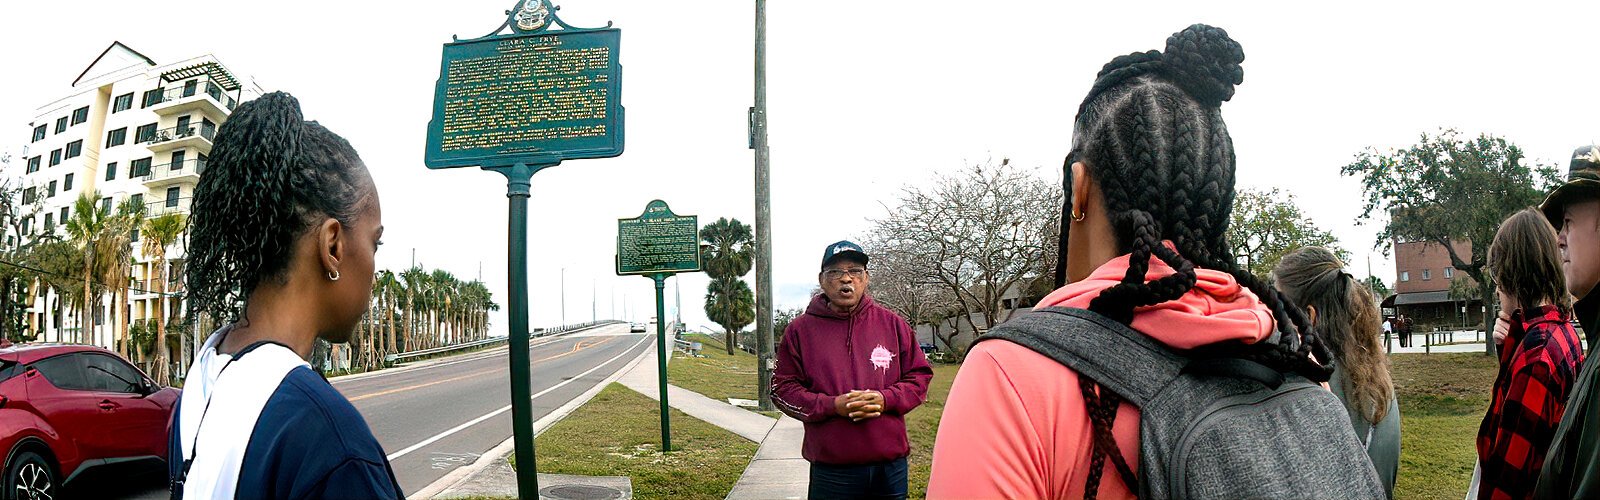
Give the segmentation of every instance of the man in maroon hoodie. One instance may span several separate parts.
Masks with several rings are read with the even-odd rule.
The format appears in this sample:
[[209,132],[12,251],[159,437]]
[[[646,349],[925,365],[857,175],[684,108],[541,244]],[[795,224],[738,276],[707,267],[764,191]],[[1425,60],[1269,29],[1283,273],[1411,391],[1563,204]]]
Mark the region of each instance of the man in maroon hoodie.
[[777,368],[772,378],[774,403],[785,413],[805,423],[805,435],[802,454],[810,463],[809,498],[906,498],[908,485],[906,461],[910,448],[903,416],[924,401],[932,372],[910,326],[900,316],[875,303],[868,294],[868,256],[856,243],[841,241],[826,247],[818,280],[823,293],[813,298],[805,313],[789,324],[777,354]]

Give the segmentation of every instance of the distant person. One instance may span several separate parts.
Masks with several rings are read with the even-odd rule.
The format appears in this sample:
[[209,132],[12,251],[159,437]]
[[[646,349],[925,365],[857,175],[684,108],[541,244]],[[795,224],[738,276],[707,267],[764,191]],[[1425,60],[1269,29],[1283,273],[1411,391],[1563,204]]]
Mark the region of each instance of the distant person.
[[[1128,498],[1254,497],[1382,498],[1382,487],[1337,398],[1317,384],[1332,375],[1331,356],[1304,317],[1286,304],[1287,298],[1235,264],[1226,235],[1234,195],[1235,153],[1219,108],[1243,79],[1243,50],[1223,29],[1196,24],[1168,37],[1165,51],[1138,52],[1113,59],[1102,68],[1075,116],[1071,148],[1065,162],[1056,288],[1032,312],[999,325],[975,343],[959,371],[941,417],[928,490],[929,498]],[[1229,410],[1234,416],[1206,419],[1222,400],[1243,394],[1259,402],[1266,393],[1292,405],[1239,404]],[[1178,448],[1183,436],[1196,438],[1193,456]],[[1009,214],[1018,220],[1055,214]]]
[[1320,338],[1326,342],[1333,355],[1334,372],[1329,381],[1331,390],[1344,404],[1356,437],[1361,441],[1388,493],[1392,497],[1400,457],[1401,417],[1390,374],[1390,364],[1380,342],[1379,334],[1381,312],[1371,291],[1358,280],[1343,270],[1345,266],[1333,253],[1323,247],[1304,247],[1282,257],[1272,273],[1277,289],[1283,292],[1293,304],[1305,309]]
[[1411,318],[1402,313],[1397,318],[1396,322],[1399,330],[1402,347],[1411,347],[1413,330],[1414,323]]
[[1589,348],[1576,382],[1571,389],[1562,420],[1556,430],[1539,476],[1534,497],[1546,499],[1600,498],[1600,365],[1600,356],[1596,356],[1596,346],[1600,344],[1600,293],[1594,293],[1600,278],[1600,149],[1592,145],[1576,149],[1570,164],[1568,181],[1551,192],[1540,208],[1545,216],[1557,229],[1567,290],[1576,300],[1572,313],[1583,327]]
[[805,424],[802,456],[810,462],[809,497],[814,499],[905,498],[908,493],[908,456],[911,450],[903,416],[924,402],[933,373],[908,323],[895,313],[875,303],[869,294],[868,256],[857,244],[843,240],[825,248],[818,279],[822,293],[814,296],[806,310],[786,327],[776,356],[777,366],[772,378],[772,399],[780,410]]
[[304,121],[296,98],[276,91],[240,105],[218,131],[208,167],[195,189],[188,244],[187,284],[191,307],[219,318],[224,325],[209,337],[192,366],[172,422],[168,459],[174,498],[391,499],[404,497],[383,450],[356,409],[307,363],[316,339],[345,343],[370,304],[375,255],[383,230],[379,196],[366,167],[349,142],[317,123]]
[[1393,323],[1392,318],[1385,317],[1382,322],[1381,328],[1382,328],[1383,337],[1386,347],[1388,342],[1392,340],[1393,330]]
[[1563,274],[1557,234],[1537,209],[1527,209],[1512,215],[1501,224],[1488,250],[1487,265],[1494,279],[1501,308],[1496,329],[1505,332],[1500,351],[1499,371],[1492,390],[1490,406],[1476,437],[1479,469],[1478,498],[1486,500],[1498,498],[1530,498],[1550,444],[1563,413],[1582,360],[1580,340],[1570,324],[1571,306]]

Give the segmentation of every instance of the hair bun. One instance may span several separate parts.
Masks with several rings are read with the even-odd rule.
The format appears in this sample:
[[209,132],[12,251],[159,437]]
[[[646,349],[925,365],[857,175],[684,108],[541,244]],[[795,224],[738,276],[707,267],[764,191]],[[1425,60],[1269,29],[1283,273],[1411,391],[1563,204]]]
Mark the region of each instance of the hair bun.
[[1209,106],[1219,106],[1221,102],[1230,100],[1235,91],[1234,86],[1243,82],[1243,71],[1240,64],[1244,59],[1243,48],[1222,29],[1202,24],[1195,24],[1168,37],[1162,57],[1164,69],[1175,84],[1186,90],[1192,97]]

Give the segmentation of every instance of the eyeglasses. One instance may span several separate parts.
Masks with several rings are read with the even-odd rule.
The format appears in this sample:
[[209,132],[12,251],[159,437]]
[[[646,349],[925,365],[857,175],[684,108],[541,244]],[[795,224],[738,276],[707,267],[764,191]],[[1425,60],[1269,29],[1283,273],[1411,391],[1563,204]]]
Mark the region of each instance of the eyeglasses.
[[824,277],[830,280],[838,280],[847,274],[852,278],[859,279],[863,277],[867,271],[865,268],[853,268],[849,269],[831,269],[824,271]]

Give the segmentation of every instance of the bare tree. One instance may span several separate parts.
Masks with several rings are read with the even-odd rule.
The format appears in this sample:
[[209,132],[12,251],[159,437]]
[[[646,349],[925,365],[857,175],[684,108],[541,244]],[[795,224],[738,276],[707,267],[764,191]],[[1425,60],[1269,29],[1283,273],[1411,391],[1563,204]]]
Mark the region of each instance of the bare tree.
[[913,257],[914,253],[896,246],[898,242],[883,241],[881,233],[875,233],[863,239],[866,248],[874,257],[871,264],[872,281],[870,292],[878,303],[902,316],[913,328],[928,324],[934,336],[936,346],[941,343],[954,352],[954,338],[957,333],[955,328],[944,331],[945,320],[956,316],[959,312],[959,305],[954,295],[941,283],[927,279],[924,270]]
[[[1059,184],[1049,183],[1030,171],[1016,167],[1003,158],[999,163],[983,162],[953,173],[936,175],[930,187],[906,186],[884,218],[875,220],[872,234],[867,239],[876,245],[874,279],[874,295],[915,314],[906,313],[909,321],[914,316],[936,316],[923,324],[950,324],[952,332],[940,336],[959,358],[967,346],[952,343],[959,321],[965,321],[973,332],[985,331],[1008,318],[1013,310],[1025,304],[1032,281],[1054,269],[1058,217],[1062,196]],[[1007,297],[1013,291],[1020,292],[1018,297]]]

